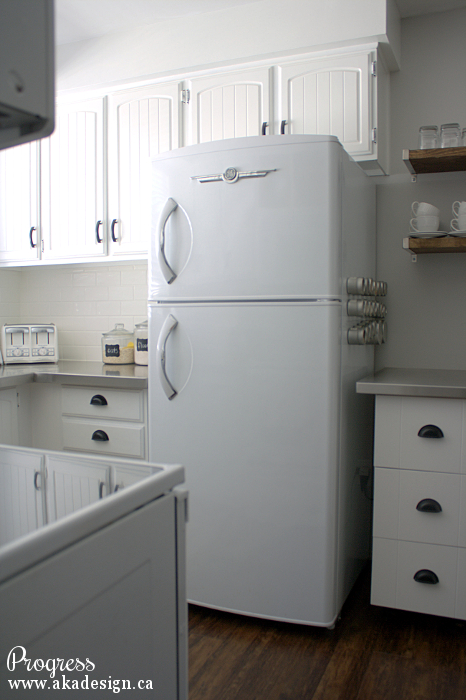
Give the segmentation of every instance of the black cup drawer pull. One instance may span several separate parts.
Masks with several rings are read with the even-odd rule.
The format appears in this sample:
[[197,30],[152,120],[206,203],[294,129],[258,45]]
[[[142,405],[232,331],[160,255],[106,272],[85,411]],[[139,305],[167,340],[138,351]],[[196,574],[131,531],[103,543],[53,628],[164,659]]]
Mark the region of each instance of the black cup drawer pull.
[[101,395],[94,395],[91,399],[90,404],[96,406],[103,406],[108,405],[108,403],[105,397]]
[[110,439],[109,438],[106,432],[102,430],[96,430],[93,434],[91,439],[95,441],[107,441]]
[[429,424],[420,428],[419,433],[418,431],[418,436],[422,438],[443,438],[444,434],[442,430],[437,426]]
[[427,569],[423,569],[416,572],[413,578],[417,582],[425,584],[435,584],[439,583],[439,579],[437,575],[432,571]]
[[423,499],[417,504],[416,509],[421,512],[430,513],[438,513],[442,512],[442,508],[440,504],[434,499],[427,498]]

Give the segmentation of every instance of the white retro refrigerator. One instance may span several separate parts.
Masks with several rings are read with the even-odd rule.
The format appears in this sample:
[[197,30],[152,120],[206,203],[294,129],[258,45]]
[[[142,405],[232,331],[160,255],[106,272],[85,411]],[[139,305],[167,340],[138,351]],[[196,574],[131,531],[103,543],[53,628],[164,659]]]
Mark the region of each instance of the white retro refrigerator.
[[370,551],[370,505],[367,483],[371,458],[371,398],[355,393],[355,382],[373,369],[373,347],[347,345],[346,332],[352,321],[346,315],[346,277],[375,275],[375,188],[333,136],[303,136],[239,138],[186,147],[153,159],[153,222],[149,274],[149,383],[150,459],[184,464],[190,497],[187,549],[188,600],[199,605],[265,618],[332,627],[351,587]]

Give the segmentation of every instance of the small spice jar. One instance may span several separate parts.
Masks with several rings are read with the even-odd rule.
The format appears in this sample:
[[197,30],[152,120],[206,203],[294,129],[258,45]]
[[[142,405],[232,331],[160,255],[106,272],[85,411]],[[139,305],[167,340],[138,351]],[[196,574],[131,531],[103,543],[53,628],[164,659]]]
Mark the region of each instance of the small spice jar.
[[105,364],[130,364],[134,363],[134,334],[125,329],[123,323],[117,323],[113,329],[102,335],[102,359]]
[[137,324],[136,323],[134,335],[134,362],[138,365],[148,365],[148,322],[147,320],[141,323]]

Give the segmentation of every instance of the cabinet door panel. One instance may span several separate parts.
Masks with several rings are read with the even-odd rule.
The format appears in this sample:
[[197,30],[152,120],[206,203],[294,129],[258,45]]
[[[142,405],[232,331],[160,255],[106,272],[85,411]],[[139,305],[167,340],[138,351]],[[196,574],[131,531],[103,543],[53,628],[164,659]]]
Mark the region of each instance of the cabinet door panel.
[[103,208],[104,187],[103,172],[103,100],[97,99],[83,103],[58,107],[55,133],[42,143],[42,203],[44,242],[43,258],[58,258],[92,257],[104,255],[104,239],[99,243],[96,236],[96,224],[104,219]]
[[46,496],[48,521],[51,522],[59,519],[91,503],[95,502],[109,493],[109,467],[100,465],[79,463],[78,459],[71,457],[58,457],[46,456],[47,484]]
[[[191,80],[192,126],[190,141],[191,144],[238,137],[260,135],[263,122],[269,122],[269,68],[241,71],[236,73],[220,74],[198,79]],[[268,133],[273,133],[270,128]]]
[[29,143],[0,151],[0,261],[19,261],[34,260],[38,258],[40,253],[40,239],[38,200],[38,157],[38,143]]
[[350,155],[364,155],[371,154],[373,150],[371,129],[372,95],[370,66],[373,55],[367,53],[348,55],[332,58],[310,60],[281,67],[282,99],[282,113],[287,122],[287,133],[299,134],[303,133],[328,134],[337,136]]
[[43,481],[42,456],[35,454],[29,454],[25,451],[17,452],[13,449],[2,448],[0,455],[0,546],[41,527],[45,522],[43,511]]
[[150,163],[151,157],[178,147],[179,143],[179,83],[167,83],[140,89],[115,93],[109,97],[109,222],[116,220],[112,230],[111,224],[109,241],[111,256],[132,254],[147,255],[150,230],[151,178]]

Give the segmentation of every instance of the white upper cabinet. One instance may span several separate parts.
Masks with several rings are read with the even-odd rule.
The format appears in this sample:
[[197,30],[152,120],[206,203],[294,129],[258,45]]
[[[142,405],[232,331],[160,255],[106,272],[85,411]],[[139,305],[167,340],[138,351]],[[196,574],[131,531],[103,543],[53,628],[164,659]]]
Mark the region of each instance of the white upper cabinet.
[[103,229],[104,214],[104,158],[103,135],[104,103],[102,98],[79,103],[59,106],[57,110],[56,128],[53,134],[41,143],[41,190],[43,246],[42,259],[97,257],[105,255],[105,244]]
[[151,203],[151,157],[179,147],[179,83],[172,82],[148,86],[140,89],[117,92],[108,96],[108,175],[109,195],[108,204],[109,228],[108,232],[109,250],[112,257],[134,255],[139,257],[147,254],[150,229]]
[[0,151],[0,261],[19,262],[39,259],[40,254],[40,225],[38,201],[38,144],[33,142]]
[[270,120],[270,79],[271,69],[266,67],[227,73],[219,73],[193,79],[190,84],[191,127],[189,131],[189,144],[202,143],[222,139],[261,135],[265,123],[268,134],[272,133],[269,126]]
[[[374,44],[339,53],[301,56],[299,60],[265,61],[248,68],[220,69],[192,77],[130,88],[58,107],[56,131],[38,146],[31,144],[0,151],[0,265],[29,264],[37,262],[136,259],[146,258],[148,252],[151,209],[150,157],[182,146],[231,138],[278,133],[335,135],[368,175],[388,174],[388,155],[389,75]],[[39,151],[40,155],[40,187],[38,175]]]
[[375,51],[369,50],[359,53],[351,53],[316,59],[307,59],[298,63],[284,64],[280,66],[282,129],[283,133],[302,134],[328,134],[337,136],[347,152],[370,174],[383,174],[386,169],[385,156],[379,142],[379,136],[386,137],[380,131],[378,124],[378,106],[384,99],[386,90],[384,80],[386,73]]

